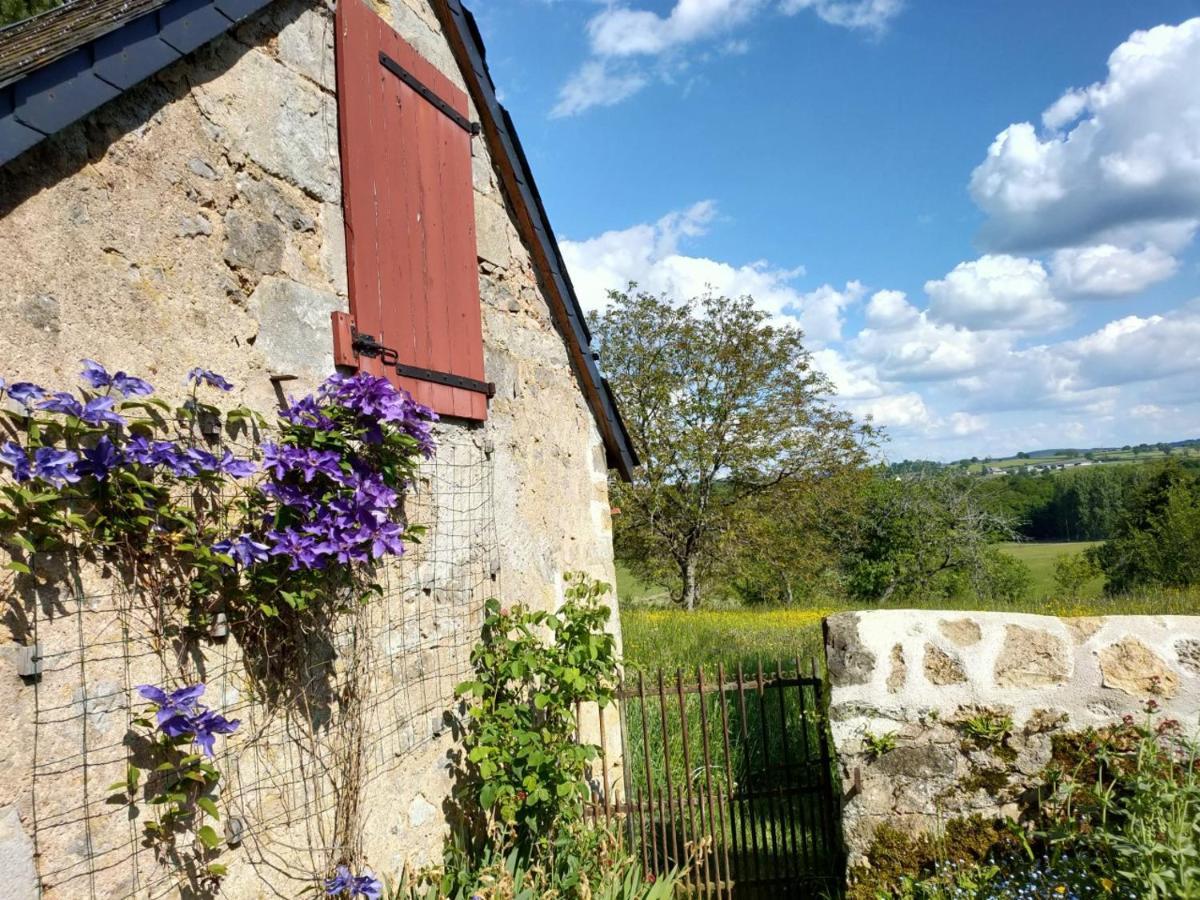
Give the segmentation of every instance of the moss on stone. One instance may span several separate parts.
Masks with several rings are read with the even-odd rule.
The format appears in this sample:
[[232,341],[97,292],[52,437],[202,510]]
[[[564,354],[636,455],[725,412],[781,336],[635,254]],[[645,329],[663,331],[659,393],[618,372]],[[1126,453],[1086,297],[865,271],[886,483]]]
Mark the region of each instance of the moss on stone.
[[991,769],[976,770],[960,780],[959,785],[962,790],[968,793],[973,793],[981,789],[994,799],[1009,783],[1009,775],[1006,771]]
[[868,863],[855,867],[851,872],[847,900],[875,900],[880,897],[897,895],[904,877],[914,878],[932,875],[939,863],[949,860],[976,863],[1015,847],[1015,841],[1002,823],[973,816],[949,820],[940,834],[912,834],[885,823],[876,828],[872,842],[865,854]]

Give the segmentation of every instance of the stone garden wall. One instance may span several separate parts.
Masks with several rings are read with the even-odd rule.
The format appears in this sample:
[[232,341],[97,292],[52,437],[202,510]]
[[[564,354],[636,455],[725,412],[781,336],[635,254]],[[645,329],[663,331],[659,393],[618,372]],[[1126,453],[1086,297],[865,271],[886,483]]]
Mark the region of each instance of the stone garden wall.
[[[299,897],[340,853],[331,836],[335,814],[353,798],[359,858],[383,874],[438,858],[448,812],[455,751],[452,690],[465,674],[483,600],[490,595],[550,608],[561,600],[563,572],[580,570],[614,582],[605,452],[481,137],[475,140],[473,166],[486,377],[498,386],[483,427],[445,421],[438,430],[440,449],[415,486],[410,517],[431,528],[423,544],[385,577],[387,595],[328,637],[292,703],[268,703],[253,691],[236,641],[216,642],[183,659],[149,636],[137,590],[110,571],[84,570],[76,582],[52,560],[36,560],[37,581],[7,573],[0,580],[0,686],[0,864],[7,898],[55,898],[206,895],[195,882],[177,888],[178,870],[139,846],[140,820],[106,799],[124,771],[133,686],[180,676],[209,682],[208,702],[244,723],[220,759],[228,813],[239,821],[220,860],[229,870],[222,897]],[[331,11],[321,2],[283,0],[0,170],[0,238],[5,266],[0,288],[0,376],[58,387],[74,385],[83,356],[152,380],[170,400],[182,400],[185,372],[198,364],[219,371],[238,385],[230,398],[272,416],[282,392],[302,395],[332,371],[329,311],[347,308]],[[425,0],[394,0],[373,5],[419,51],[459,85],[464,84],[435,15]],[[18,677],[21,659],[36,638],[45,655],[40,681]]]
[[1194,730],[1200,710],[1200,617],[1125,616],[1066,618],[1000,613],[894,610],[836,614],[825,620],[825,641],[831,692],[830,721],[846,798],[843,819],[851,866],[861,863],[877,826],[885,822],[909,834],[929,831],[953,818],[1017,816],[1019,799],[1050,761],[1053,734],[1112,724],[1128,714],[1142,720],[1146,702],[1153,697],[1165,715]]

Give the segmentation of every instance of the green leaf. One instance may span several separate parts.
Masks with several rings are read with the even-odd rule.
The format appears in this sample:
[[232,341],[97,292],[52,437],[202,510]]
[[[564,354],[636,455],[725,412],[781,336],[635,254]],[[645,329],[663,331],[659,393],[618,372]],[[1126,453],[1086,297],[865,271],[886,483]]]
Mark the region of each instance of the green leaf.
[[22,574],[28,575],[32,574],[30,568],[26,564],[16,561],[12,561],[4,565],[4,568],[9,569]]
[[210,850],[215,849],[220,843],[220,838],[217,833],[211,826],[205,825],[198,829],[196,833],[197,837],[206,848]]
[[217,863],[212,863],[208,865],[206,870],[209,875],[213,877],[222,877],[227,875],[227,868],[225,865]]
[[196,802],[197,806],[214,819],[220,819],[218,808],[215,802],[212,798],[205,796],[197,798]]

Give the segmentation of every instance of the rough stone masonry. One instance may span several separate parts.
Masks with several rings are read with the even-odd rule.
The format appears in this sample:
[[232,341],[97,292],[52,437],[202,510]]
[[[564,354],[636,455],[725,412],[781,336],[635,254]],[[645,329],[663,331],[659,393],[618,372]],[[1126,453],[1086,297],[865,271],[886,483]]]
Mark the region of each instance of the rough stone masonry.
[[[278,404],[272,376],[289,376],[285,391],[302,395],[332,370],[329,312],[348,308],[332,13],[324,3],[280,0],[0,170],[0,246],[5,248],[5,277],[0,287],[0,375],[54,386],[74,384],[83,356],[149,378],[170,400],[182,400],[186,370],[203,364],[238,384],[231,398],[271,417]],[[359,812],[362,858],[382,875],[438,858],[450,801],[456,736],[442,723],[479,628],[461,597],[478,606],[480,590],[547,609],[561,601],[562,573],[578,569],[614,581],[605,450],[484,141],[473,140],[473,191],[487,379],[498,387],[484,426],[443,422],[438,453],[411,512],[429,528],[423,558],[394,573],[392,597],[364,612],[371,641],[364,769],[370,777]],[[0,869],[7,877],[5,898],[166,896],[178,872],[139,846],[138,823],[106,801],[105,786],[122,777],[132,685],[165,677],[144,628],[122,619],[113,573],[86,573],[82,600],[61,583],[14,583],[9,572],[5,628],[0,634],[0,680],[8,700],[0,710]],[[245,721],[228,743],[227,799],[245,829],[220,857],[230,870],[220,891],[226,897],[297,896],[329,865],[339,746],[339,711],[335,704],[308,716],[269,708],[241,683],[237,648],[231,640],[200,661],[215,706]],[[428,0],[379,0],[375,11],[456,85],[466,85]],[[47,659],[38,690],[18,676],[16,659],[33,638],[21,623],[36,610]],[[127,672],[122,653],[136,655]]]
[[[830,722],[845,793],[843,825],[851,866],[862,863],[877,826],[885,822],[910,834],[932,830],[949,819],[977,814],[989,818],[1018,815],[1017,799],[1050,762],[1052,734],[1115,723],[1128,713],[1141,717],[1145,702],[1153,696],[1167,715],[1194,729],[1200,712],[1200,617],[1118,616],[1066,618],[987,612],[889,610],[834,615],[825,620],[825,641],[831,693]],[[1003,732],[1001,753],[964,740],[967,723]]]

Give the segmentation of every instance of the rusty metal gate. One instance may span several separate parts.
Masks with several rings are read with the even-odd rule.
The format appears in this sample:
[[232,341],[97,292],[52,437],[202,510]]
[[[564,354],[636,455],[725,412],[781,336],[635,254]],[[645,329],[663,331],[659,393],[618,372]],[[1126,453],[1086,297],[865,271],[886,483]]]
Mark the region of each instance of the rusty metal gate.
[[[662,675],[633,678],[618,690],[619,710],[599,710],[602,771],[609,772],[607,785],[598,779],[591,815],[621,828],[639,855],[646,871],[660,874],[686,865],[685,884],[690,895],[729,898],[838,896],[842,884],[844,860],[840,836],[840,812],[827,727],[825,686],[815,662],[803,668],[797,658],[790,664],[776,663],[772,671],[726,672]],[[608,732],[617,724],[624,763],[619,770],[610,765],[617,736]]]

